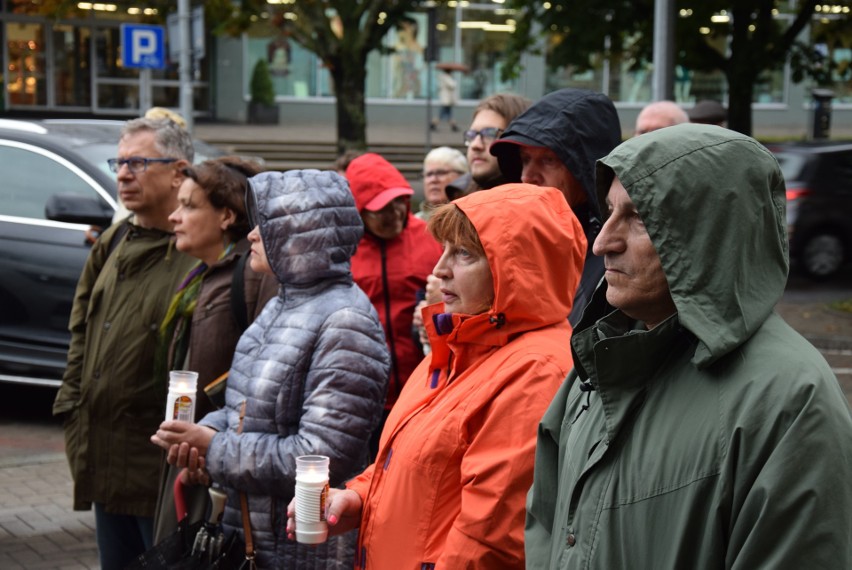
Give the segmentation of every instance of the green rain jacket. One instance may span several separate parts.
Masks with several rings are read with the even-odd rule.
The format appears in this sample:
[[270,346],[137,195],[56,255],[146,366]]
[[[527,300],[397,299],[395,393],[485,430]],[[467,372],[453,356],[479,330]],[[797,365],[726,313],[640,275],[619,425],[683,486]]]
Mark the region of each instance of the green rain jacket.
[[66,452],[74,482],[74,510],[89,510],[93,502],[103,503],[108,513],[153,517],[157,498],[162,451],[149,441],[165,417],[167,378],[154,378],[154,354],[158,345],[158,330],[176,288],[196,260],[174,249],[174,235],[159,230],[145,229],[132,224],[110,252],[110,244],[118,228],[117,224],[109,228],[93,246],[77,286],[70,321],[71,339],[66,370],[53,407],[54,414],[64,415]]
[[630,139],[598,162],[597,191],[602,204],[615,174],[631,196],[661,260],[678,313],[651,331],[605,304],[606,282],[601,282],[572,339],[575,366],[539,425],[533,488],[528,495],[525,541],[527,569],[555,569],[852,568],[852,414],[833,374],[820,353],[772,311],[784,290],[788,268],[785,216],[785,187],[774,157],[753,139],[718,127],[682,124]]

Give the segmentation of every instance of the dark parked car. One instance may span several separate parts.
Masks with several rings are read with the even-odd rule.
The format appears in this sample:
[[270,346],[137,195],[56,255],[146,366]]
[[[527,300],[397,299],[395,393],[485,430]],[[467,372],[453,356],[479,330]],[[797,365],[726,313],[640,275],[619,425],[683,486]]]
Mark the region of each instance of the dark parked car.
[[834,275],[846,264],[852,260],[852,143],[800,143],[770,146],[778,160],[785,178],[786,185],[788,234],[790,238],[790,254],[795,268],[816,279],[825,279]]
[[[117,209],[115,175],[108,170],[106,159],[115,156],[122,121],[13,121],[0,119],[0,271],[0,381],[59,386],[64,368],[70,335],[67,328],[76,284],[89,251],[84,232],[92,225],[108,226]],[[222,152],[202,143],[196,158],[200,160]]]

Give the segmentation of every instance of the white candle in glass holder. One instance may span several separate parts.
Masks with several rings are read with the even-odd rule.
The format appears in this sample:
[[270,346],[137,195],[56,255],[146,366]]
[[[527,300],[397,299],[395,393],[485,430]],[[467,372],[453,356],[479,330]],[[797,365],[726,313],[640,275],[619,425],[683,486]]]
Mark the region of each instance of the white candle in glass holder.
[[329,475],[329,458],[325,456],[313,455],[296,457],[296,483],[295,487],[296,509],[296,537],[298,542],[305,544],[318,544],[326,541],[328,533],[327,523],[325,517],[325,509],[328,491]]
[[169,390],[167,399],[165,420],[178,420],[190,422],[194,422],[194,415],[196,396],[198,373],[191,371],[170,371]]

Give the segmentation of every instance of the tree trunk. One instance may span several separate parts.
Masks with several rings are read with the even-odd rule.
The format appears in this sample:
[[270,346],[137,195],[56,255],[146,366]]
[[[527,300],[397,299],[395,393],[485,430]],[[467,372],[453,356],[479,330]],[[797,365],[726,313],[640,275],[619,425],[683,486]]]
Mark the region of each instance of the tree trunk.
[[754,46],[750,40],[749,26],[752,20],[750,3],[746,2],[734,7],[731,35],[730,55],[724,71],[728,82],[729,94],[728,117],[728,128],[749,136],[752,134],[752,101],[754,89],[754,83],[760,74],[766,68],[762,61],[765,56],[763,52],[765,46]]
[[751,77],[741,75],[737,76],[730,72],[727,76],[729,87],[728,128],[749,136],[752,134],[752,102],[754,89],[753,76]]
[[366,107],[365,103],[366,65],[352,65],[348,63],[334,66],[331,73],[334,83],[336,98],[337,140],[338,156],[351,149],[366,150],[367,146],[366,135]]

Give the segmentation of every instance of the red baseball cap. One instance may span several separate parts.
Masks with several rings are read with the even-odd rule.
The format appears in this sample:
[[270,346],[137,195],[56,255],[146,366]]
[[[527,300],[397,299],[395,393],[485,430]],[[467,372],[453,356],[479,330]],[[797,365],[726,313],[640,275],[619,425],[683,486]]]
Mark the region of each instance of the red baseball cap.
[[352,160],[347,168],[345,173],[358,210],[378,211],[385,207],[391,200],[401,196],[410,196],[415,193],[401,172],[380,155],[375,153],[366,153]]

